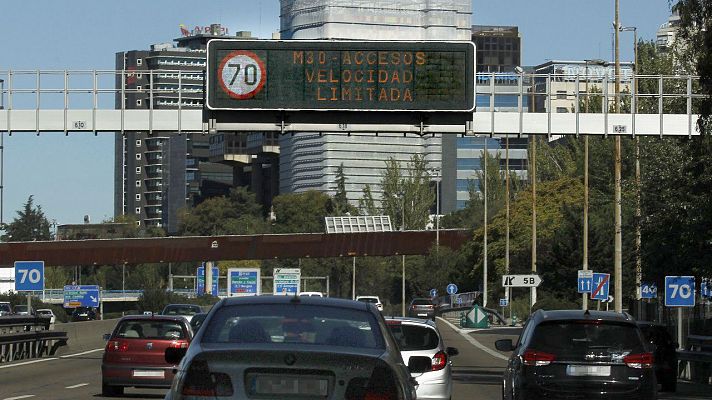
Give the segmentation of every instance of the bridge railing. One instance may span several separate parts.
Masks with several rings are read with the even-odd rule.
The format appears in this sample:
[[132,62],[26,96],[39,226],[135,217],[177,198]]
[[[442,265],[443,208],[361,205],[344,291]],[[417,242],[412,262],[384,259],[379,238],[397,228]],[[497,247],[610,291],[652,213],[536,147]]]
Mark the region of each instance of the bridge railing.
[[30,358],[35,358],[54,354],[59,346],[66,345],[68,338],[66,332],[56,331],[50,331],[50,318],[19,316],[0,316],[0,363]]
[[[480,134],[561,134],[644,135],[657,134],[692,135],[696,133],[695,123],[702,95],[699,76],[687,75],[674,76],[621,74],[620,94],[616,95],[614,90],[616,77],[611,74],[586,73],[536,73],[479,73],[475,75],[476,111],[473,116],[473,132]],[[205,71],[166,70],[0,70],[0,131],[11,131],[87,131],[91,132],[136,130],[208,133],[202,114]],[[260,129],[255,129],[255,124],[245,124],[245,130],[306,132],[315,130],[307,124],[285,126],[259,125]],[[466,133],[461,126],[419,127],[418,132],[451,132]],[[378,125],[379,131],[412,132],[409,125]],[[357,124],[348,124],[348,131],[370,130]],[[622,106],[619,114],[614,113],[612,108],[617,98]],[[148,84],[138,85],[136,79],[140,77]],[[505,118],[497,114],[511,114]]]

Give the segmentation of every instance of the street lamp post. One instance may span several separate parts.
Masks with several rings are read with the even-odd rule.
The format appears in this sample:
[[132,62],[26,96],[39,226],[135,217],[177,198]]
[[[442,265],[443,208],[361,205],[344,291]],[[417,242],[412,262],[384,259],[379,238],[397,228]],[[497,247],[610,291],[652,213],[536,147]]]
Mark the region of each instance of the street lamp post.
[[[614,299],[616,312],[622,313],[622,210],[621,166],[622,162],[621,135],[616,135],[615,140],[614,171],[615,194],[614,201],[614,216],[615,226],[614,249],[614,258],[615,292]],[[619,40],[620,18],[619,6],[620,0],[615,0],[615,29],[614,27],[615,44],[615,114],[620,113],[620,87],[621,83],[620,74],[620,51]]]
[[435,179],[436,187],[436,213],[435,217],[436,239],[436,252],[440,253],[439,252],[439,226],[440,204],[439,200],[440,194],[439,196],[440,176],[440,170],[437,168],[433,168],[432,171],[435,176],[436,180]]
[[487,307],[488,293],[488,199],[487,184],[488,176],[487,178],[488,150],[488,137],[485,135],[484,154],[484,241],[484,249],[483,256],[484,254],[483,273],[483,307]]

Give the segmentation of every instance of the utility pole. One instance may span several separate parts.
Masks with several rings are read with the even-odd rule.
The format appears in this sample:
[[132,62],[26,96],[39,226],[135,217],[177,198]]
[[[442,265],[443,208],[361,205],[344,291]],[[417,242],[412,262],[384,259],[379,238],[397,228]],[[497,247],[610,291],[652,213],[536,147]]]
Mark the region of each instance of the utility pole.
[[[510,271],[510,195],[510,179],[509,156],[509,135],[507,133],[505,145],[505,163],[506,175],[505,179],[506,187],[506,225],[505,248],[505,274],[508,275]],[[510,304],[510,287],[505,288],[505,298],[507,299],[507,303]],[[511,316],[511,305],[510,307],[510,318]]]
[[[532,186],[532,228],[531,261],[531,268],[532,274],[537,274],[537,263],[536,239],[537,235],[536,230],[536,214],[536,156],[536,148],[537,140],[535,135],[532,135],[532,149],[531,172],[531,176],[530,178]],[[537,294],[536,287],[532,287],[530,290],[531,298],[531,306],[532,308],[537,301]]]
[[483,279],[483,307],[487,307],[488,291],[488,220],[488,200],[487,183],[488,177],[487,173],[488,155],[488,136],[485,137],[484,154],[484,241],[484,248]]
[[[620,134],[615,136],[614,174],[615,197],[614,204],[615,210],[614,214],[615,224],[614,253],[614,272],[615,278],[614,285],[615,293],[614,297],[615,305],[615,311],[621,314],[622,310],[622,224],[621,162],[622,155]],[[615,114],[620,113],[620,86],[621,82],[620,77],[620,56],[619,35],[620,25],[619,4],[620,0],[615,0],[615,19],[614,23],[615,51]]]

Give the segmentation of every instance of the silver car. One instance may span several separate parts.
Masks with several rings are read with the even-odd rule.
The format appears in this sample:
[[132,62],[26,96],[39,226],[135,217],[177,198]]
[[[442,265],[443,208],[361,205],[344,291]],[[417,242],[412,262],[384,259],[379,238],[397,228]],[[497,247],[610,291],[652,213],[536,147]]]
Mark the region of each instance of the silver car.
[[404,362],[408,363],[410,358],[416,356],[424,356],[432,359],[432,366],[429,371],[421,373],[412,373],[411,376],[416,379],[418,386],[416,387],[418,399],[450,399],[452,395],[452,364],[450,358],[458,354],[458,349],[451,347],[446,347],[435,323],[430,320],[411,318],[387,317],[386,322],[399,345]]
[[415,381],[409,374],[414,371],[425,371],[431,369],[431,360],[427,357],[412,357],[407,368],[381,315],[375,308],[360,302],[340,299],[313,297],[258,296],[226,298],[214,306],[188,349],[167,349],[166,362],[173,363],[182,358],[166,400],[192,399],[196,396],[237,399],[256,398],[278,399],[297,398],[340,400],[392,399],[416,400]]
[[190,322],[193,316],[200,313],[203,313],[202,309],[199,305],[191,304],[170,304],[165,307],[161,313],[161,315],[174,316],[181,316],[185,318]]

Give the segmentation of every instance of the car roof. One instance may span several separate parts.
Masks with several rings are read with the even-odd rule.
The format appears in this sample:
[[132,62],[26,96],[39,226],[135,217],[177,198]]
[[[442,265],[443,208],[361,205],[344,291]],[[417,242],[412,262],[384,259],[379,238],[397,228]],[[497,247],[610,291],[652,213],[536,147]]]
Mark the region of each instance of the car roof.
[[604,311],[588,310],[584,311],[580,310],[554,310],[548,311],[542,310],[538,310],[532,317],[540,322],[545,321],[574,320],[594,320],[619,322],[635,324],[635,320],[627,313],[620,313],[609,311]]
[[38,311],[48,311],[52,312],[52,310],[47,308],[42,308],[40,309],[35,310]]
[[327,297],[309,296],[293,296],[272,295],[268,296],[251,296],[226,298],[221,301],[222,306],[226,306],[248,304],[288,304],[292,303],[312,305],[320,305],[345,308],[360,310],[368,310],[369,305],[359,302],[351,300]]
[[387,321],[398,321],[405,322],[411,324],[427,325],[428,326],[437,329],[437,326],[434,321],[428,319],[424,319],[409,317],[390,316],[386,316],[383,318]]
[[145,321],[175,321],[188,322],[184,317],[180,316],[171,316],[152,314],[154,315],[135,315],[125,316],[120,319],[119,322],[123,322],[128,320],[135,321],[140,320]]
[[185,304],[173,303],[165,306],[164,308],[176,306],[174,307],[197,307],[201,308],[201,306],[197,304]]
[[361,299],[378,299],[380,300],[379,296],[368,295],[365,295],[361,296],[356,296],[356,300]]

